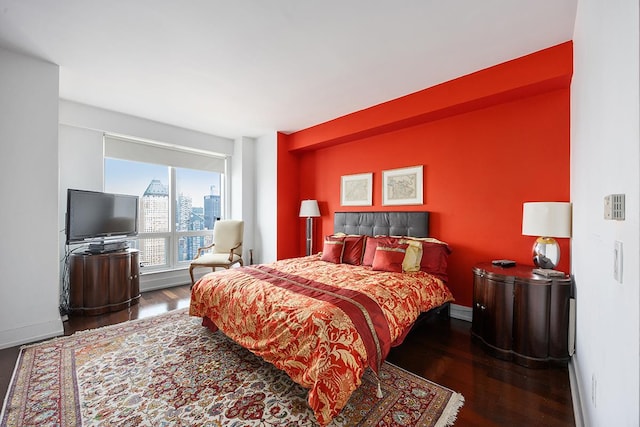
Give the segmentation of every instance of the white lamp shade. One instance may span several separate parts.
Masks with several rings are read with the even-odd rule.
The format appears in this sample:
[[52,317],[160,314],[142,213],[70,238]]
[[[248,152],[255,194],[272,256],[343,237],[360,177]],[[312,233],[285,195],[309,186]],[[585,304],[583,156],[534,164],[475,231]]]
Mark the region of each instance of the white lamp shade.
[[319,217],[320,213],[318,204],[317,200],[302,200],[299,213],[299,217]]
[[523,204],[522,235],[566,238],[571,237],[572,230],[571,225],[572,210],[571,203],[565,202],[528,202]]

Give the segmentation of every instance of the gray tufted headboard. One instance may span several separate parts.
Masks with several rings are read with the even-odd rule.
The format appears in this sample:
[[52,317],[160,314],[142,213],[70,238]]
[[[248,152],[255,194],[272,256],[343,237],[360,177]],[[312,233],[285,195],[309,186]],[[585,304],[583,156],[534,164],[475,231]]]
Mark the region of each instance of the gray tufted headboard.
[[417,237],[429,237],[429,212],[423,211],[421,212],[335,212],[334,217],[334,233],[342,232],[346,234],[356,234],[373,236],[378,235],[408,236]]

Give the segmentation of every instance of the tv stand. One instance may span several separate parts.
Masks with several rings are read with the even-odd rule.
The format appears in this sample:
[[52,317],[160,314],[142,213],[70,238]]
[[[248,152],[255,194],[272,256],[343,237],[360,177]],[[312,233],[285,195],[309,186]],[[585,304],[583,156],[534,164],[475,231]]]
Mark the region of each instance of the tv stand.
[[70,310],[71,314],[96,315],[122,310],[138,303],[140,295],[139,286],[139,251],[135,249],[129,249],[116,252],[72,254],[69,259],[70,277]]

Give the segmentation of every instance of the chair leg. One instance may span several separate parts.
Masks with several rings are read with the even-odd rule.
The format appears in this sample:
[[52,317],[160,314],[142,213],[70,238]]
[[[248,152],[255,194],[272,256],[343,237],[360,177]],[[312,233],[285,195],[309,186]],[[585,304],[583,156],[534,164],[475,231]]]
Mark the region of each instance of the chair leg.
[[191,265],[190,264],[189,271],[189,272],[191,280],[191,287],[193,287],[194,283],[194,278],[193,271],[194,267]]

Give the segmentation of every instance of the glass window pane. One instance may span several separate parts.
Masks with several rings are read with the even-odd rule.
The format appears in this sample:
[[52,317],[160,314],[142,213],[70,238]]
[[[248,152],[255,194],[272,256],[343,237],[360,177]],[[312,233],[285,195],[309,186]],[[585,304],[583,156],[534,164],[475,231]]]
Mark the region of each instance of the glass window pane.
[[[174,168],[167,166],[105,157],[104,183],[106,192],[137,195],[140,197],[139,226],[140,237],[133,243],[140,251],[140,260],[143,267],[153,269],[158,267],[169,268],[184,268],[184,265],[195,257],[198,248],[212,244],[212,232],[214,223],[221,215],[221,186],[222,178],[221,173],[184,168]],[[183,231],[188,232],[201,231],[202,235],[196,236],[180,236],[175,234]],[[161,237],[152,233],[164,233]]]
[[156,232],[169,232],[169,168],[165,166],[132,161],[105,158],[104,186],[107,192],[136,195],[140,197],[139,231],[143,233]]
[[143,267],[152,267],[165,266],[168,264],[167,255],[168,251],[166,238],[139,238],[137,241],[137,246],[140,251],[140,261]]
[[221,216],[220,181],[220,174],[216,172],[211,172],[181,168],[176,168],[176,192],[177,196],[176,207],[176,231],[212,230],[215,219]]
[[199,247],[204,247],[210,245],[213,241],[213,233],[210,233],[205,236],[187,236],[179,238],[178,261],[182,262],[185,261],[190,261],[194,259],[196,254]]

